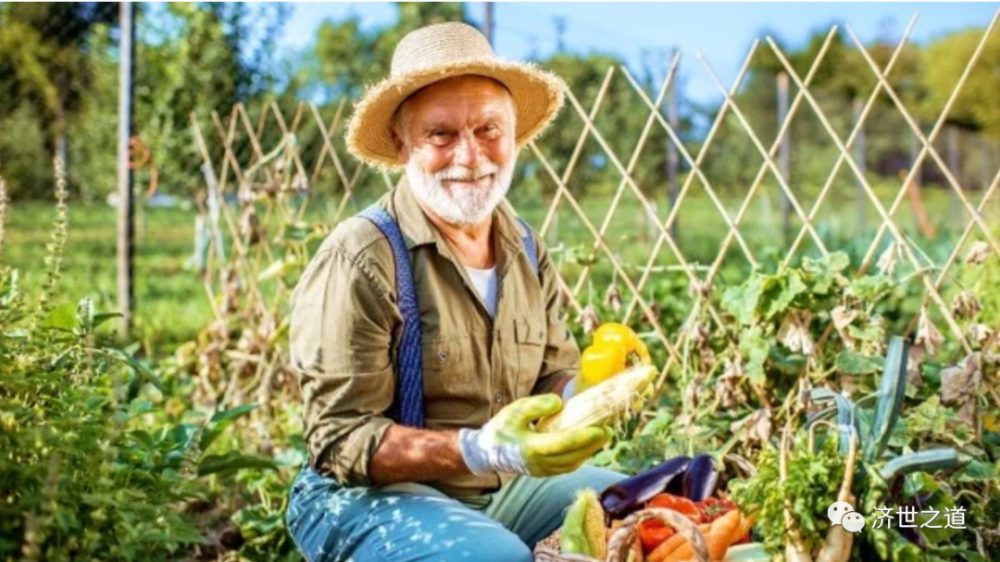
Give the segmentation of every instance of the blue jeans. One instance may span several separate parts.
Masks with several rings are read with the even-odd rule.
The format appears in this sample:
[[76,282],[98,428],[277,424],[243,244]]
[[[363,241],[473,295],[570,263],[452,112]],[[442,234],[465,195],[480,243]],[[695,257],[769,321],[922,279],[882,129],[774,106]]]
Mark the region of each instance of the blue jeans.
[[413,562],[420,561],[531,562],[533,546],[561,526],[564,514],[579,489],[590,487],[599,492],[626,476],[596,467],[585,466],[574,472],[546,478],[518,476],[489,498],[483,510],[449,497],[429,486],[413,483],[369,487],[345,487],[304,467],[293,485],[286,517],[290,533],[306,559],[312,562]]

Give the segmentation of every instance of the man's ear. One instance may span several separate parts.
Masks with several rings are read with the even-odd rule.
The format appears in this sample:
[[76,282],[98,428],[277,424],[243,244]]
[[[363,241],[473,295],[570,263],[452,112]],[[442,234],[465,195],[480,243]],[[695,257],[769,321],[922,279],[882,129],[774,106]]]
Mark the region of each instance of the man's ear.
[[407,163],[409,156],[409,151],[399,134],[396,126],[393,126],[390,130],[392,140],[397,156],[398,161],[401,165],[405,165]]

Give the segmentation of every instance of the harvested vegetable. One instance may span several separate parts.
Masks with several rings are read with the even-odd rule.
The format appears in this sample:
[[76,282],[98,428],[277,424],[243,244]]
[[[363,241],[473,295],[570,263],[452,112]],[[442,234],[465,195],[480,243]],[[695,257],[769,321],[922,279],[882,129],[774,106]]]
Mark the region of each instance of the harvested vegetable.
[[[661,493],[653,497],[647,504],[646,508],[659,508],[671,510],[686,516],[695,523],[702,523],[700,509],[696,504],[686,498],[665,493]],[[647,553],[652,551],[660,544],[674,535],[675,531],[658,520],[650,520],[642,523],[639,530],[640,538]]]
[[618,518],[638,509],[646,502],[664,490],[671,481],[683,475],[691,459],[685,456],[679,456],[668,460],[644,472],[616,483],[606,489],[601,495],[601,504],[611,517]]
[[636,366],[578,394],[566,402],[561,411],[538,422],[537,430],[543,432],[558,432],[592,426],[608,426],[626,418],[643,405],[645,396],[657,374],[657,370],[651,366]]
[[701,522],[706,523],[711,523],[726,513],[733,510],[738,509],[737,505],[730,500],[712,497],[696,503],[696,505],[701,515]]
[[560,547],[564,553],[579,554],[596,558],[603,559],[607,553],[607,536],[604,521],[604,514],[595,491],[589,488],[580,491],[568,511],[561,529],[561,538]]
[[669,509],[676,511],[688,517],[697,523],[701,523],[701,513],[697,505],[692,501],[686,498],[665,493],[661,493],[653,497],[648,503],[648,507],[655,507]]
[[640,524],[638,533],[644,552],[652,552],[661,544],[675,535],[676,531],[672,528],[667,526],[661,522],[656,520],[648,520]]
[[[647,562],[663,562],[666,558],[685,544],[689,544],[687,540],[683,535],[675,534],[651,552],[647,557]],[[697,528],[704,536],[710,532],[711,524],[700,524]]]
[[615,323],[604,323],[594,332],[593,343],[584,350],[581,357],[581,367],[580,390],[584,390],[603,382],[627,369],[631,358],[635,364],[646,365],[652,364],[647,347],[629,327]]
[[[722,561],[729,547],[742,537],[743,517],[740,511],[734,509],[709,525],[707,534],[703,531],[710,559],[714,561]],[[684,541],[678,547],[672,550],[664,549],[663,554],[658,554],[659,549],[651,554],[648,558],[649,562],[681,562],[690,559],[694,554],[692,545],[688,542]],[[702,530],[703,525],[698,528]]]
[[696,502],[704,500],[714,493],[718,480],[718,473],[714,466],[714,461],[711,455],[701,454],[693,458],[686,470],[683,478],[681,491],[682,495]]

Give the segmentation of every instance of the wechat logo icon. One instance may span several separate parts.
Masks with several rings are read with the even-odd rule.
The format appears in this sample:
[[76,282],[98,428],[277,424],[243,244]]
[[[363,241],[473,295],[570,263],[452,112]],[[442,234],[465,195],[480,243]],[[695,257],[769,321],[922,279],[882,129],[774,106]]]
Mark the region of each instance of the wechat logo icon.
[[848,502],[838,501],[832,504],[828,509],[828,517],[833,525],[842,525],[845,530],[852,533],[860,532],[865,527],[865,520],[862,515],[854,511],[854,508]]

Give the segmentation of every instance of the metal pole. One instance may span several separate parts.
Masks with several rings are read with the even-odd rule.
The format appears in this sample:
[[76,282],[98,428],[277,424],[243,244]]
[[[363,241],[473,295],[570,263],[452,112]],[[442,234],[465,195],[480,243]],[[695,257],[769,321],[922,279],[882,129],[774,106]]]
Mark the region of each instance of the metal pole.
[[[679,155],[677,147],[668,136],[667,141],[667,173],[669,185],[669,209],[673,210],[679,195],[679,183],[678,179],[679,165]],[[678,102],[679,91],[676,85],[678,73],[675,71],[674,77],[668,87],[668,121],[672,129],[679,135],[678,127],[679,121]],[[670,233],[676,242],[678,234],[679,215],[675,215],[675,219],[670,228]],[[671,51],[670,61],[675,60],[678,50],[675,46]]]
[[[789,107],[789,76],[784,72],[779,72],[777,76],[778,127],[779,131],[787,118]],[[781,174],[786,182],[790,184],[790,178],[789,131],[780,142],[779,162]],[[791,202],[787,194],[782,193],[781,198],[782,226],[784,239],[786,244],[791,240]]]
[[484,25],[484,34],[488,42],[491,46],[495,47],[494,40],[494,29],[493,25],[494,21],[494,9],[493,2],[485,2]]
[[120,7],[120,50],[119,111],[118,144],[118,192],[119,196],[118,215],[118,308],[123,315],[122,330],[122,338],[129,338],[133,320],[134,285],[133,280],[134,236],[134,205],[132,172],[129,165],[129,140],[133,132],[134,61],[135,47],[134,12],[134,2],[121,2]]

